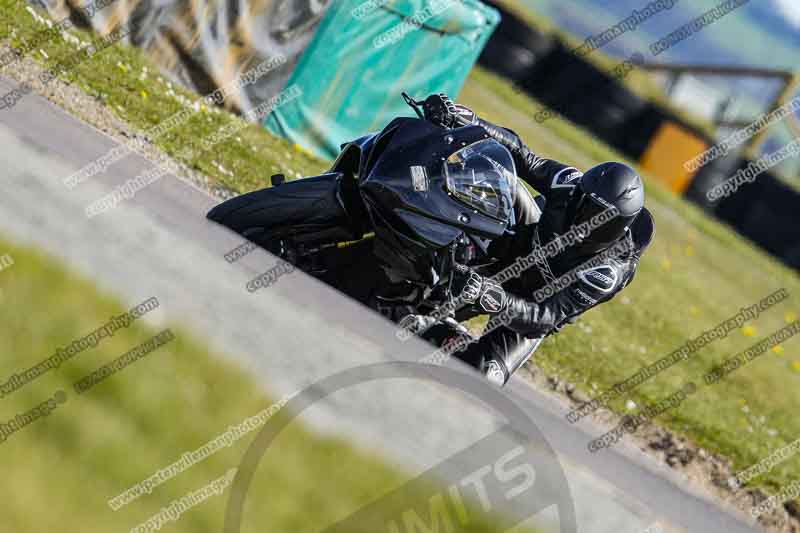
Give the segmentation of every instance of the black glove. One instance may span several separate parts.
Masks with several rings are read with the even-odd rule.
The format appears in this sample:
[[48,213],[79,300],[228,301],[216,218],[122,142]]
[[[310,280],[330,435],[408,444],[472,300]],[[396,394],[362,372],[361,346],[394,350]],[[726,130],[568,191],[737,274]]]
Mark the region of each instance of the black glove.
[[443,93],[430,95],[423,103],[423,114],[425,118],[433,123],[449,128],[463,126],[477,123],[477,117],[472,110],[462,105],[454,103],[448,96]]
[[448,96],[443,93],[430,95],[423,103],[423,111],[424,117],[432,123],[446,127],[453,127],[455,122],[456,110],[456,106]]
[[404,341],[412,336],[424,333],[430,329],[438,320],[429,316],[414,314],[408,314],[400,320],[399,324],[402,328],[396,334],[397,338]]
[[508,299],[504,289],[497,283],[478,274],[473,270],[463,265],[455,264],[453,268],[453,276],[452,293],[460,303],[474,306],[478,310],[490,314],[495,314],[505,310],[508,304]]

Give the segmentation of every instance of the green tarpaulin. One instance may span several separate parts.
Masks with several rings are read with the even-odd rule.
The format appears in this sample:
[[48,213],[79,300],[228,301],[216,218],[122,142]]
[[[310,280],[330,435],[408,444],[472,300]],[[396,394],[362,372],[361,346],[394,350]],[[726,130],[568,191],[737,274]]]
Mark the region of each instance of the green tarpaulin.
[[315,35],[286,84],[287,89],[295,85],[302,91],[301,95],[278,107],[267,117],[265,124],[270,130],[324,157],[333,158],[338,154],[341,143],[380,129],[394,117],[400,115],[414,115],[399,96],[403,90],[417,100],[434,92],[445,92],[455,99],[483,47],[499,21],[499,13],[476,0],[333,0]]

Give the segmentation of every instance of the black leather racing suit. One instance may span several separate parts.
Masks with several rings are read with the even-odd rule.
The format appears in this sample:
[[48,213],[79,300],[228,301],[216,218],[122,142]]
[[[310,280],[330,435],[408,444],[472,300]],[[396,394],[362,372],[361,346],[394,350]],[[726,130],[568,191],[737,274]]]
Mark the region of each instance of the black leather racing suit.
[[[567,247],[553,256],[540,261],[503,285],[509,300],[508,307],[515,316],[505,324],[484,333],[480,339],[454,355],[486,373],[493,381],[505,383],[513,372],[527,360],[544,337],[556,331],[589,309],[612,298],[632,281],[641,254],[652,238],[654,229],[651,215],[644,208],[628,232],[612,249],[587,254],[579,245]],[[531,254],[537,246],[544,246],[556,237],[569,231],[571,223],[565,209],[571,193],[584,175],[576,168],[535,155],[514,132],[475,117],[474,121],[480,125],[494,138],[507,147],[513,156],[518,176],[540,193],[545,201],[535,201],[530,192],[520,183],[517,188],[514,206],[516,219],[515,234],[494,241],[488,251],[500,260],[497,271],[512,264],[519,257]],[[554,287],[552,296],[543,298],[553,286],[552,281],[571,272],[575,271],[574,282],[560,290]],[[536,291],[546,287],[548,291],[533,298]]]

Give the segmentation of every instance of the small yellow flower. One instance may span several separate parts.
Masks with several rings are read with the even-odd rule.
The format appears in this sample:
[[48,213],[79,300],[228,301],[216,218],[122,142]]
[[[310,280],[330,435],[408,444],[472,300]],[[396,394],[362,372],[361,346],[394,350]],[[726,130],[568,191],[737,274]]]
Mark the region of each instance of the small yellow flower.
[[664,257],[661,262],[662,269],[667,271],[671,269],[672,268],[672,264],[669,258],[665,257]]
[[771,350],[775,353],[779,355],[783,355],[785,351],[783,347],[780,345],[775,345]]
[[694,248],[692,245],[687,245],[685,248],[685,252],[688,257],[693,257],[695,253]]
[[792,368],[797,372],[800,372],[800,361],[794,361],[792,364]]
[[691,307],[690,305],[689,311],[692,316],[698,316],[700,313],[700,309],[696,306],[692,305]]
[[748,325],[743,327],[741,331],[744,335],[748,337],[752,337],[756,335],[757,331],[755,327],[750,325]]
[[302,146],[296,143],[293,146],[294,150],[301,153],[308,155],[312,155],[312,154],[309,150]]
[[793,322],[797,320],[797,314],[791,311],[787,311],[784,316],[785,322],[789,323]]
[[148,94],[145,90],[141,90],[140,93],[140,94],[142,97],[142,98],[146,99],[148,98]]

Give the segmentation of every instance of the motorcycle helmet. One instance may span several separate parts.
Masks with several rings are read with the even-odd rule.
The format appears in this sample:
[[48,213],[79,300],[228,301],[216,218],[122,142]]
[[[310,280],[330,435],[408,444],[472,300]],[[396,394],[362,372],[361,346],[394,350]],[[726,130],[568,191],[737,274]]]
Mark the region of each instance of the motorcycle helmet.
[[598,226],[592,227],[579,246],[583,253],[596,253],[609,247],[621,238],[631,226],[644,207],[644,187],[641,178],[635,170],[625,164],[614,162],[608,162],[595,166],[587,171],[573,191],[566,209],[568,225],[575,226],[589,221],[612,208],[616,208],[617,214]]

